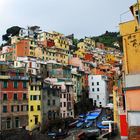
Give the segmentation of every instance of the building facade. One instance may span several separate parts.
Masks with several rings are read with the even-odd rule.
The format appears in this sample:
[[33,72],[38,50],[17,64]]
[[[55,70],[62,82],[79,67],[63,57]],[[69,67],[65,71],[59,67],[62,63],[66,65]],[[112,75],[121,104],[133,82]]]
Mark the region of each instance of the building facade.
[[13,129],[22,127],[26,127],[28,124],[28,86],[28,82],[29,78],[24,74],[24,69],[23,71],[19,70],[12,70],[12,69],[9,71],[2,69],[0,71],[0,98],[1,102],[0,107],[0,112],[1,130]]
[[92,99],[93,99],[93,103],[95,106],[102,107],[106,107],[107,103],[108,105],[109,100],[108,89],[107,84],[107,80],[108,80],[107,76],[101,75],[89,75],[88,79],[89,81],[89,98]]

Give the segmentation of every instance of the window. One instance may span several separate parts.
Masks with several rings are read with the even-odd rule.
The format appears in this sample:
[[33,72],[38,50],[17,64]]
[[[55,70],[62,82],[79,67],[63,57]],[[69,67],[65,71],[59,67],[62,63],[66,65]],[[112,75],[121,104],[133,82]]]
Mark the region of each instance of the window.
[[3,100],[7,100],[7,94],[3,94]]
[[33,90],[33,86],[31,86],[31,90]]
[[41,100],[41,95],[39,95],[39,100]]
[[27,84],[26,81],[23,81],[23,88],[27,88]]
[[48,100],[48,107],[50,104],[50,100]]
[[93,93],[94,92],[94,88],[92,88]]
[[3,84],[3,88],[7,88],[8,84],[7,81],[4,81]]
[[53,100],[53,105],[55,105],[55,100]]
[[35,86],[35,90],[37,90],[37,86]]
[[6,125],[7,129],[11,128],[11,118],[7,118],[6,123]]
[[19,126],[19,117],[16,117],[15,120],[15,127],[18,128]]
[[3,113],[6,113],[7,111],[7,106],[3,106]]
[[38,105],[37,108],[37,110],[40,110],[40,105]]
[[66,107],[66,102],[64,102],[64,107]]
[[66,98],[66,94],[64,94],[64,98]]
[[62,107],[62,102],[60,102],[60,107]]
[[28,105],[26,105],[26,111],[30,110],[28,109]]
[[35,124],[38,124],[38,116],[35,116]]
[[17,94],[15,92],[13,99],[16,100],[17,100]]
[[21,105],[21,111],[23,111],[23,105]]
[[97,100],[99,100],[99,95],[97,95]]
[[23,100],[26,100],[27,98],[26,93],[23,93]]
[[99,85],[99,82],[97,82],[97,85]]
[[30,111],[34,111],[34,107],[32,105],[30,108]]
[[37,96],[35,94],[33,97],[33,100],[37,100]]
[[14,88],[17,88],[18,86],[18,82],[16,81],[14,81]]
[[33,100],[33,96],[31,94],[30,96],[30,100]]
[[92,82],[92,86],[94,86],[94,82]]
[[17,113],[19,110],[19,105],[17,105]]
[[11,112],[14,112],[14,106],[12,104],[11,108]]
[[97,91],[99,91],[99,88],[97,88]]

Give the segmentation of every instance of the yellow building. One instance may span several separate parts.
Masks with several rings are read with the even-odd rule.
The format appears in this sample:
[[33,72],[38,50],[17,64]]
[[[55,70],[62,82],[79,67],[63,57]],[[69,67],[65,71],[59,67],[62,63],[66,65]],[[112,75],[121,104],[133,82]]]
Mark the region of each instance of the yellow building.
[[84,42],[94,48],[96,44],[94,40],[90,38],[86,37],[84,40]]
[[34,57],[35,55],[35,50],[37,47],[36,43],[35,42],[32,38],[29,38],[29,56]]
[[[140,65],[139,61],[140,55],[140,24],[138,18],[138,4],[134,4],[134,5],[130,7],[130,9],[134,17],[134,20],[126,22],[120,24],[120,33],[123,39],[124,58],[125,70],[126,74],[132,74],[130,73],[136,74],[140,72]],[[129,57],[129,62],[128,60]]]
[[68,39],[64,37],[59,36],[54,40],[55,44],[56,47],[61,49],[66,50],[68,51],[69,49],[69,44],[70,46]]
[[37,58],[42,58],[43,56],[43,52],[41,47],[36,47],[34,51],[34,56]]
[[106,54],[105,58],[106,62],[114,62],[116,59],[114,54]]
[[28,98],[28,104],[29,108],[28,111],[28,126],[30,131],[39,126],[40,126],[41,122],[42,122],[41,107],[41,82],[37,81],[39,82],[32,82],[29,87],[28,92],[29,97]]
[[83,41],[78,43],[77,46],[78,50],[75,52],[76,56],[80,58],[84,58],[86,52],[94,49],[92,48],[95,48],[95,41],[90,38],[85,38]]
[[82,42],[79,42],[77,45],[78,50],[74,53],[78,56],[76,57],[83,58],[84,58],[84,57],[86,50],[86,46],[87,48],[86,43]]
[[[40,50],[39,56],[41,53],[41,58],[46,61],[50,60],[54,60],[58,62],[58,63],[67,64],[68,64],[69,48],[70,45],[72,45],[72,41],[64,36],[64,35],[57,32],[54,32],[54,31],[50,33],[46,32],[40,33],[38,36],[38,41],[42,41],[41,42],[48,40],[46,39],[50,39],[53,40],[55,45],[51,47],[48,47],[42,48],[42,55]],[[38,56],[37,54],[36,58]]]

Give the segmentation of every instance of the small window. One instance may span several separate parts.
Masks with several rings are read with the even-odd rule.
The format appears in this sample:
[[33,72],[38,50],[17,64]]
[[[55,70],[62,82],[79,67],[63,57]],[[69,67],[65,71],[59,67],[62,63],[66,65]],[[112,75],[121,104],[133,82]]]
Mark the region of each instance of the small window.
[[6,123],[6,125],[7,129],[11,128],[11,118],[7,118]]
[[97,95],[97,100],[99,100],[99,95]]
[[15,127],[18,128],[19,126],[19,117],[16,117],[15,120]]
[[48,100],[48,107],[50,104],[50,100]]
[[33,96],[31,94],[30,96],[30,100],[33,100]]
[[31,90],[33,90],[33,86],[31,86]]
[[55,105],[55,100],[53,100],[53,105]]
[[94,88],[92,88],[93,93],[94,92]]
[[92,82],[92,86],[94,86],[94,82]]
[[64,98],[66,98],[66,94],[62,94],[64,95]]
[[34,107],[32,105],[30,108],[30,111],[34,111]]
[[23,100],[26,100],[27,98],[27,97],[26,93],[23,93]]
[[29,109],[27,104],[26,107],[26,111],[30,110]]
[[41,95],[38,95],[39,100],[41,100]]
[[40,105],[38,105],[37,108],[37,110],[40,110]]
[[99,85],[99,82],[97,82],[97,85]]
[[14,81],[14,88],[17,88],[18,86],[18,82],[16,81]]
[[37,100],[37,96],[35,94],[33,97],[33,100]]
[[7,88],[8,84],[7,81],[4,81],[3,84],[3,88]]
[[17,105],[17,112],[19,112],[19,105]]
[[5,100],[6,102],[7,98],[7,94],[3,94],[3,100]]
[[6,113],[7,111],[7,106],[3,106],[3,113]]
[[23,81],[23,88],[27,88],[27,84],[26,81]]
[[13,97],[14,100],[17,100],[18,98],[16,92]]
[[64,107],[66,107],[66,102],[64,102]]
[[12,104],[11,108],[11,112],[14,112],[14,106]]
[[21,105],[21,111],[23,111],[23,107],[25,106]]
[[37,86],[35,86],[35,90],[37,90]]
[[98,91],[100,91],[98,87],[97,90]]

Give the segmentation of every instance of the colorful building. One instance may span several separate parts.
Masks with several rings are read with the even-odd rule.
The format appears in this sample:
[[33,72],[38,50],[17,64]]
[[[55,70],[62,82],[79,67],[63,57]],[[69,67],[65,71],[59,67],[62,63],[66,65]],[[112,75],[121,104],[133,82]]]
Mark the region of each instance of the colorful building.
[[41,127],[42,120],[42,116],[41,112],[42,108],[41,100],[42,96],[41,84],[40,80],[37,79],[37,77],[31,77],[30,82],[30,84],[28,90],[28,108],[29,106],[28,115],[28,128],[30,131],[37,127]]
[[[140,139],[139,131],[140,129],[139,116],[140,118],[140,104],[138,98],[139,100],[140,94],[140,89],[139,85],[140,79],[139,81],[140,75],[140,65],[139,61],[140,57],[140,45],[139,41],[140,35],[139,24],[139,3],[140,1],[137,1],[139,2],[135,4],[130,7],[130,9],[134,18],[134,20],[122,23],[120,23],[120,33],[122,37],[123,41],[124,57],[124,75],[123,79],[124,81],[124,85],[123,85],[125,97],[126,111],[125,118],[127,118],[126,121],[128,125],[128,139]],[[124,125],[124,122],[122,121],[121,120],[122,124],[120,125]]]
[[29,79],[24,72],[24,69],[10,69],[9,66],[4,65],[0,65],[0,98],[1,102],[0,107],[0,122],[1,120],[0,130],[14,129],[19,128],[26,127],[28,124],[28,81]]

